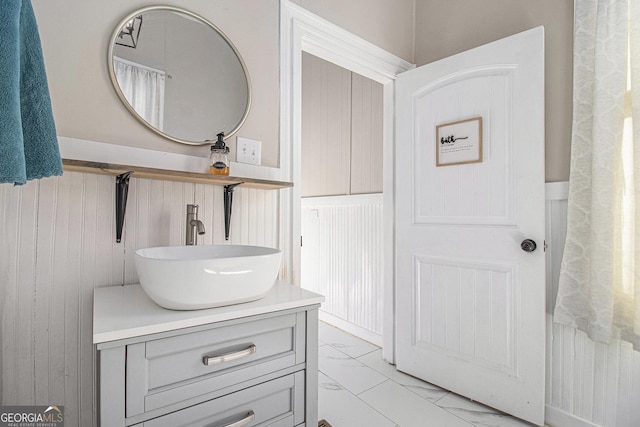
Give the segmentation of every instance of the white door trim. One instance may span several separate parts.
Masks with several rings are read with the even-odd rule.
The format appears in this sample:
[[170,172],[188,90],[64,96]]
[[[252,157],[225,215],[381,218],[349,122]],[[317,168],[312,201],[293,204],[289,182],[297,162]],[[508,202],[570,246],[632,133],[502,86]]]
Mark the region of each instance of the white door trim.
[[[414,65],[321,18],[288,0],[281,0],[280,7],[281,84],[280,129],[280,167],[283,179],[294,182],[294,188],[281,190],[279,223],[280,247],[283,252],[283,278],[299,286],[301,258],[299,240],[301,229],[300,219],[301,135],[301,57],[303,51],[309,53],[380,83],[384,86],[384,174],[383,178],[385,242],[394,242],[394,143],[394,80],[397,75],[414,67]],[[395,305],[394,271],[394,244],[385,244],[385,276],[383,357],[390,362],[394,360]]]

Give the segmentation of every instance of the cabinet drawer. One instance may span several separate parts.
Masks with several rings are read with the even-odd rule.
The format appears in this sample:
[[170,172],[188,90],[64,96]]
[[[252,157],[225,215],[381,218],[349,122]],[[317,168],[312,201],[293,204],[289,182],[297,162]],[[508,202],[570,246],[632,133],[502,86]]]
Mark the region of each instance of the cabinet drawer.
[[298,372],[233,393],[147,421],[136,426],[149,427],[180,427],[184,426],[195,427],[201,426],[218,427],[233,425],[241,420],[254,420],[241,425],[249,427],[267,426],[276,427],[292,427],[304,422],[304,372]]
[[298,312],[284,315],[203,330],[127,346],[126,379],[126,416],[130,417],[183,401],[192,400],[187,403],[197,403],[200,395],[203,400],[211,398],[207,394],[301,363],[305,361],[304,337],[305,317]]

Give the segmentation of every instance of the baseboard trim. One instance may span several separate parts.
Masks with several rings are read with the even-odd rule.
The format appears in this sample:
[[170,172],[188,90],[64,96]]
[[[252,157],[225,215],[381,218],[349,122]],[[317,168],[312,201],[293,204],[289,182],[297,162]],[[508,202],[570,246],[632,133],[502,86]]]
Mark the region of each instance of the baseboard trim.
[[380,347],[382,346],[382,335],[375,332],[371,331],[349,322],[336,316],[323,311],[324,310],[319,310],[319,320],[325,322],[373,344]]
[[558,408],[546,405],[545,410],[545,425],[551,427],[603,427],[568,413]]

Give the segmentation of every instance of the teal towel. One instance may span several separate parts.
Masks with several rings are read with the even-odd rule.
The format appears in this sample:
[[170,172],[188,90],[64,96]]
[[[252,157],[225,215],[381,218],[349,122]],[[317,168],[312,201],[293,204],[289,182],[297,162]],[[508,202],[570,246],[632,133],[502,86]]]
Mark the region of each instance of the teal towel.
[[56,133],[40,41],[36,20],[30,0],[2,0],[0,11],[0,183],[24,184],[28,180],[52,176],[62,175],[62,165]]

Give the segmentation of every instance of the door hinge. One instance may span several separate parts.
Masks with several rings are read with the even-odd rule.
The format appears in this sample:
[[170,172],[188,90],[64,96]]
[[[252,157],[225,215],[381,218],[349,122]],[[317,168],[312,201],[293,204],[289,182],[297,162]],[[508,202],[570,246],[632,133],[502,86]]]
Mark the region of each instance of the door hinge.
[[544,244],[543,246],[545,253],[548,246],[546,242],[546,240],[544,240]]
[[301,239],[303,239],[301,235],[300,237],[300,245],[302,248],[303,244],[303,240]]

